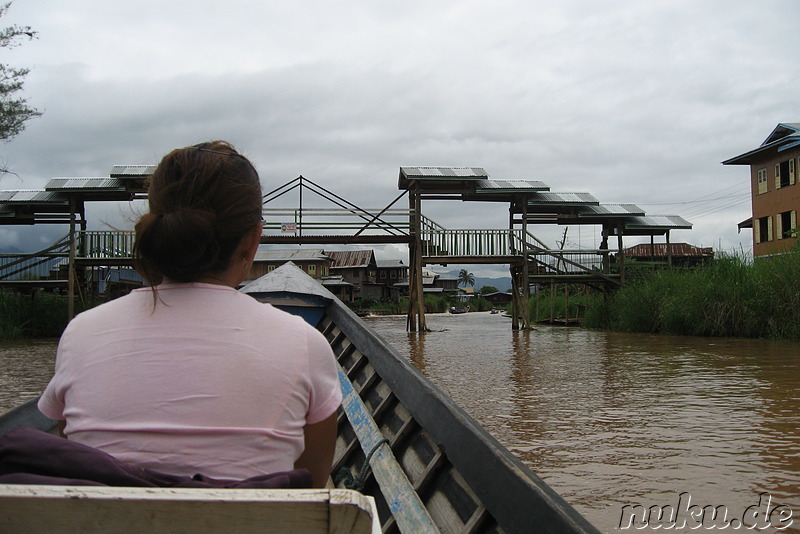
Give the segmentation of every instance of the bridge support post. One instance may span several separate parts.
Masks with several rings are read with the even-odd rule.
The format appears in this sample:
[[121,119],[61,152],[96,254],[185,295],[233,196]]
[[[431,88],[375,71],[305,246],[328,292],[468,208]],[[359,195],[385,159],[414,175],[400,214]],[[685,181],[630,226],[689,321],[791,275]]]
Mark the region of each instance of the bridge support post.
[[[528,303],[530,299],[530,249],[528,241],[528,231],[527,227],[528,215],[527,197],[519,194],[516,199],[517,209],[521,210],[521,238],[518,251],[515,244],[512,248],[512,253],[521,253],[521,263],[510,267],[512,282],[512,329],[517,330],[521,329],[526,330],[531,328]],[[512,234],[514,230],[514,202],[509,210],[509,230]]]
[[416,183],[409,188],[410,228],[411,238],[409,244],[409,298],[407,324],[407,331],[427,331],[425,316],[423,285],[422,262],[421,223],[421,199],[419,189]]
[[73,200],[71,198],[70,205],[69,244],[70,242],[68,265],[68,297],[67,308],[68,322],[74,317],[75,311],[75,292],[76,272],[75,268],[77,240],[76,239],[76,211]]
[[512,265],[510,269],[512,281],[512,300],[511,304],[512,326],[512,330],[523,330],[530,329],[530,315],[528,307],[529,295],[529,275],[527,267],[527,261],[521,265]]
[[520,315],[519,310],[520,308],[519,303],[518,270],[514,265],[511,265],[510,271],[512,286],[511,316],[512,320],[512,330],[519,330],[519,321]]

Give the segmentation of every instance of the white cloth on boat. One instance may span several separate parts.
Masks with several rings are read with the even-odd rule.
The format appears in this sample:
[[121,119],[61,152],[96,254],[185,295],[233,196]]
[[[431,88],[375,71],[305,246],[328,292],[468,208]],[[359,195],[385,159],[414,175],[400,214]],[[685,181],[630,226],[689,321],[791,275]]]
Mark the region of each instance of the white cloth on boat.
[[39,408],[48,417],[66,420],[66,437],[102,450],[121,460],[176,475],[190,476],[197,472],[220,478],[242,478],[292,469],[303,448],[303,426],[322,421],[334,413],[342,400],[334,356],[323,335],[302,320],[225,286],[197,283],[160,285],[155,303],[151,289],[143,288],[78,315],[66,328],[59,344],[54,376],[40,399]]

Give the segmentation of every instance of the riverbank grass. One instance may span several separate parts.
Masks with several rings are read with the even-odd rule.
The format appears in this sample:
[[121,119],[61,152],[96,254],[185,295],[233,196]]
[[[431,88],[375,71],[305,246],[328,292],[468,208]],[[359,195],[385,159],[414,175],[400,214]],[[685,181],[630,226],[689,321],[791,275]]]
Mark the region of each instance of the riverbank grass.
[[[39,292],[28,294],[0,291],[0,339],[40,338],[59,337],[67,324],[67,297],[51,293]],[[76,307],[76,313],[84,308],[78,303]]]
[[595,295],[584,319],[585,326],[628,332],[643,332],[709,336],[767,338],[800,340],[800,250],[760,260],[752,264],[737,256],[726,256],[694,269],[660,271],[629,283],[609,296]]

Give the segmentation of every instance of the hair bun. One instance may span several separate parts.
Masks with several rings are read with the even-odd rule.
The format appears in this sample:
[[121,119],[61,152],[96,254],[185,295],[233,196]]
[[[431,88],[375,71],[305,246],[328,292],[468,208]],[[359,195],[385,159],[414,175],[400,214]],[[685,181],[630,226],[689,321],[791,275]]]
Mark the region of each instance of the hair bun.
[[161,214],[145,214],[137,225],[141,252],[149,257],[162,274],[172,281],[180,282],[191,281],[201,274],[218,268],[219,246],[215,229],[216,218],[213,212],[191,208],[180,208],[176,210]]

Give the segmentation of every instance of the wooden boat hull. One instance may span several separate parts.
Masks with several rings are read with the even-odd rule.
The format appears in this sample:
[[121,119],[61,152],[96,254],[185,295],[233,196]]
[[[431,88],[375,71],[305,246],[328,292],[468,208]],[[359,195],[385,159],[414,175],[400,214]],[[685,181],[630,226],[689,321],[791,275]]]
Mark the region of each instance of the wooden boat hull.
[[[332,476],[338,488],[352,487],[375,499],[383,532],[419,533],[423,532],[594,533],[598,531],[572,507],[399,354],[346,306],[295,266],[289,264],[255,282],[261,283],[242,289],[256,298],[302,316],[321,331],[330,344],[339,363],[344,400],[340,413],[337,444]],[[41,428],[53,423],[31,414],[36,405],[28,405],[0,419],[0,429],[12,427],[21,420]]]

